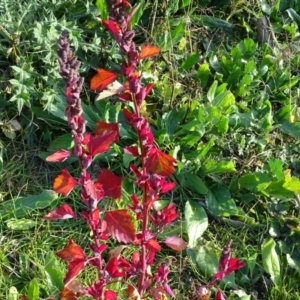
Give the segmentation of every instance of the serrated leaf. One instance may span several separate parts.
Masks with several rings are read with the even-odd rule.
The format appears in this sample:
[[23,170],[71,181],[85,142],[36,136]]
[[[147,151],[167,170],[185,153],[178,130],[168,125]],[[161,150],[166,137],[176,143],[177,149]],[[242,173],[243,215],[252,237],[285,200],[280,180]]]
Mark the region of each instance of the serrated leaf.
[[280,264],[279,257],[275,249],[276,245],[276,243],[271,237],[270,239],[264,242],[262,246],[262,257],[264,269],[271,277],[271,278],[275,285],[280,285],[281,280],[280,273]]
[[189,241],[188,243],[189,247],[194,247],[196,244],[198,239],[201,237],[208,226],[208,219],[205,210],[198,203],[194,201],[189,200],[186,202],[185,209],[185,224],[187,232],[189,237]]
[[112,235],[112,237],[120,242],[129,243],[129,242],[133,242],[135,238],[135,229],[130,215],[127,210],[123,209],[121,210],[108,211],[105,216],[105,220],[107,224],[107,228],[108,232]]

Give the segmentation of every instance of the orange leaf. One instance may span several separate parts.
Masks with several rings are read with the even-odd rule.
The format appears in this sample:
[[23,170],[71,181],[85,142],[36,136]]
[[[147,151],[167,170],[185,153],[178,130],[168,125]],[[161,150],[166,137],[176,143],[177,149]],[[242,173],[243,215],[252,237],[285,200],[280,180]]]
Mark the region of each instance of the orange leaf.
[[85,260],[79,259],[78,259],[70,262],[68,266],[68,271],[64,280],[64,284],[67,285],[77,276],[79,275],[84,268],[85,266]]
[[64,288],[60,293],[60,300],[78,300],[78,298],[75,293],[67,288]]
[[83,260],[85,259],[85,255],[81,247],[75,243],[72,239],[70,239],[68,245],[63,249],[57,252],[56,255],[65,261],[70,262],[74,260]]
[[108,211],[105,216],[105,220],[107,224],[107,230],[111,235],[114,238],[120,242],[129,243],[129,242],[133,242],[135,239],[135,229],[130,215],[127,210],[123,209],[124,210],[120,210]]
[[141,48],[140,59],[142,59],[153,56],[159,53],[160,52],[160,48],[156,46],[144,45],[142,45]]
[[111,83],[116,79],[117,75],[116,73],[100,68],[96,70],[97,72],[95,76],[91,79],[90,88],[93,90],[102,90],[104,89]]
[[149,154],[149,158],[146,163],[145,166],[146,167],[148,172],[152,172],[158,175],[165,176],[169,176],[174,173],[175,169],[174,170],[174,166],[176,163],[176,159],[169,155],[156,148],[152,148]]
[[57,176],[54,181],[53,186],[53,190],[58,193],[62,194],[66,197],[72,190],[77,184],[76,180],[72,177],[66,169],[63,169],[60,175]]
[[146,242],[146,247],[147,249],[155,252],[159,252],[161,251],[161,247],[159,243],[155,240],[153,239],[151,239]]
[[137,289],[133,285],[129,284],[128,285],[126,292],[126,297],[127,295],[128,299],[133,300],[141,300],[140,294],[139,293]]

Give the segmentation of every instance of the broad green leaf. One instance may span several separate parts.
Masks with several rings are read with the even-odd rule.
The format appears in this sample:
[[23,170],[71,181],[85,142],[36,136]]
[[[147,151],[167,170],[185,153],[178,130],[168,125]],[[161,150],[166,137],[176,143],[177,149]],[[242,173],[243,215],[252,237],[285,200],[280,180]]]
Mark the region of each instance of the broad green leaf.
[[218,161],[211,159],[207,159],[209,160],[206,160],[200,170],[200,173],[203,174],[209,174],[229,172],[236,172],[236,170],[232,161],[224,160]]
[[194,201],[189,200],[186,202],[185,209],[185,224],[189,239],[189,247],[192,247],[196,245],[198,239],[201,237],[208,226],[208,219],[205,210],[198,203]]
[[64,270],[62,269],[58,259],[56,255],[52,252],[48,252],[46,258],[44,272],[45,270],[45,275],[48,285],[50,292],[54,295],[58,295],[60,290],[62,290],[64,285],[63,281],[65,274]]
[[192,20],[197,24],[201,26],[203,26],[211,28],[216,28],[220,29],[221,28],[225,29],[229,29],[233,28],[234,25],[228,22],[221,19],[206,15],[192,15]]
[[213,104],[211,105],[217,106],[221,111],[225,111],[229,108],[234,104],[235,104],[235,98],[233,94],[229,91],[227,91],[225,92],[220,94],[215,97],[211,103]]
[[291,136],[297,139],[300,139],[300,122],[291,123],[287,122],[283,122],[279,128],[282,132]]
[[187,71],[189,70],[199,61],[200,53],[194,53],[190,55],[182,62],[181,66],[183,70]]
[[17,300],[19,299],[18,295],[19,297],[18,290],[17,291],[16,287],[13,286],[11,287],[10,287],[8,296],[8,300]]
[[293,8],[288,8],[286,11],[291,19],[295,22],[297,23],[299,29],[300,25],[300,17]]
[[270,169],[271,172],[275,175],[278,180],[282,180],[284,179],[283,166],[283,162],[281,160],[277,159],[270,159],[268,163],[268,165]]
[[205,195],[207,206],[207,207],[214,215],[221,216],[228,216],[238,214],[238,211],[235,202],[232,198],[230,193],[228,189],[222,186],[219,186],[214,188]]
[[212,102],[215,96],[216,90],[218,85],[218,81],[214,81],[212,85],[210,87],[207,93],[207,98],[209,102]]
[[141,1],[138,1],[139,6],[137,10],[133,16],[130,21],[130,27],[132,28],[138,23],[144,12],[145,6],[145,1],[143,0],[139,0]]
[[180,181],[181,185],[189,189],[191,189],[198,193],[202,195],[207,193],[208,190],[205,184],[201,178],[195,174],[190,173],[186,173],[184,174],[179,174],[178,177]]
[[55,152],[62,149],[67,150],[72,148],[74,144],[71,132],[66,134],[62,135],[57,138],[54,140],[52,142],[49,146],[47,150],[50,152]]
[[219,133],[223,135],[224,134],[228,131],[229,127],[229,118],[225,116],[221,116],[220,120],[216,125],[216,129],[217,127],[218,133]]
[[6,201],[0,204],[0,216],[4,219],[10,218],[12,217],[21,218],[27,215],[36,209],[43,209],[51,205],[56,198],[57,200],[58,194],[51,190],[44,190],[41,194],[37,195],[30,195],[25,197],[21,197],[9,200]]
[[281,281],[280,272],[280,260],[275,248],[276,247],[276,243],[271,237],[270,239],[264,242],[262,246],[262,258],[264,269],[271,277],[271,278],[275,285],[279,286]]
[[198,79],[200,80],[200,84],[202,88],[206,87],[210,74],[210,70],[209,65],[210,64],[204,63],[202,64],[201,64],[198,70],[197,75]]
[[[208,245],[202,245],[198,246],[197,244],[197,246],[193,248],[188,250],[188,253],[196,263],[202,274],[204,274],[206,278],[210,278],[215,274],[218,272],[218,268],[220,252],[218,251],[214,248]],[[233,273],[225,277],[221,282],[233,288],[237,287],[236,286],[235,281],[235,274]]]
[[7,227],[13,230],[27,230],[36,226],[36,222],[35,220],[25,219],[11,219],[6,222]]
[[264,191],[272,182],[271,178],[266,174],[261,172],[257,172],[253,174],[246,174],[241,176],[239,180],[239,186],[253,192],[257,192]]
[[210,140],[205,144],[204,148],[202,148],[200,153],[198,154],[198,158],[201,159],[205,157],[209,151],[215,144],[216,137],[214,136],[212,136]]
[[27,295],[27,296],[29,299],[30,300],[39,300],[39,286],[38,282],[36,278],[34,278],[34,280],[33,278],[29,284]]
[[102,20],[104,20],[108,19],[108,13],[106,5],[106,0],[96,0],[96,5],[100,12],[100,13]]

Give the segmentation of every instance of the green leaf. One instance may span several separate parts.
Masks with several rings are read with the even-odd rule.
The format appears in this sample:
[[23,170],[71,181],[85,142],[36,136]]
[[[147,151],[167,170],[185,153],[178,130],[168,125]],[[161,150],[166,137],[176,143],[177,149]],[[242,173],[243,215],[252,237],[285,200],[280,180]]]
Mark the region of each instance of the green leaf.
[[60,136],[54,140],[52,142],[49,146],[47,150],[50,152],[55,152],[62,149],[67,150],[67,149],[71,149],[73,146],[73,138],[71,133],[69,133]]
[[200,84],[202,88],[205,88],[206,86],[210,75],[210,71],[209,64],[205,63],[201,64],[198,70],[197,75],[198,79],[200,80]]
[[221,216],[228,216],[236,214],[238,214],[238,211],[235,202],[232,198],[230,193],[228,189],[222,186],[218,186],[207,192],[205,196],[207,203],[207,207],[214,215]]
[[104,20],[108,19],[108,13],[106,4],[106,0],[96,0],[96,5],[100,12],[101,18]]
[[29,299],[30,300],[39,300],[39,286],[38,282],[36,278],[34,278],[34,280],[33,278],[29,284],[27,296]]
[[271,178],[266,174],[261,172],[257,172],[253,174],[246,174],[241,176],[239,180],[239,183],[240,187],[244,188],[252,192],[257,192],[264,191],[272,182]]
[[271,172],[275,175],[278,180],[282,180],[284,179],[283,166],[283,161],[276,159],[270,159],[268,163],[268,165],[270,169]]
[[138,23],[144,12],[145,6],[145,1],[143,0],[139,0],[138,2],[139,6],[137,10],[133,16],[130,21],[130,28],[132,28]]
[[185,205],[185,224],[189,239],[189,247],[193,247],[197,242],[197,240],[201,237],[208,226],[208,219],[205,210],[198,203],[194,201],[188,200]]
[[265,241],[263,245],[262,246],[262,257],[264,269],[271,277],[271,278],[275,285],[280,285],[281,280],[280,275],[280,262],[279,257],[275,249],[276,245],[276,243],[271,237],[269,240]]
[[52,252],[48,252],[46,257],[44,270],[45,272],[46,278],[50,292],[54,295],[55,294],[58,296],[60,290],[62,290],[64,285],[63,281],[65,274],[64,270],[62,269],[58,259],[56,255]]
[[183,174],[178,174],[178,178],[180,181],[181,185],[189,189],[192,189],[199,194],[204,195],[202,194],[206,194],[208,190],[205,184],[201,178],[195,174],[190,173],[187,173]]
[[216,127],[218,131],[218,133],[223,134],[224,134],[228,131],[229,127],[229,121],[228,117],[222,115],[219,122],[216,125]]
[[214,98],[217,88],[218,84],[218,80],[217,82],[216,79],[210,87],[207,93],[207,98],[209,102],[212,102]]
[[291,123],[287,122],[283,122],[279,128],[282,132],[291,136],[297,139],[299,139],[300,137],[300,122]]
[[36,226],[36,224],[37,224],[35,220],[25,219],[11,219],[6,222],[7,227],[13,230],[27,230]]
[[293,8],[290,8],[286,10],[286,11],[291,19],[296,23],[297,23],[299,29],[300,27],[300,17]]
[[6,201],[0,204],[0,214],[3,219],[11,218],[12,217],[21,218],[27,215],[36,209],[43,209],[51,205],[56,198],[57,200],[58,194],[51,190],[44,190],[41,194],[37,195],[30,195],[25,197],[21,197],[9,200]]
[[[218,272],[219,257],[220,253],[214,248],[208,245],[200,245],[202,246],[197,246],[192,249],[188,249],[188,254],[190,255],[197,265],[201,272],[206,278],[210,278],[211,277]],[[225,284],[233,288],[236,287],[235,280],[235,274],[233,273],[228,276],[227,276],[221,281]]]
[[190,55],[182,62],[181,66],[183,70],[187,71],[189,70],[199,61],[200,53],[194,53]]
[[234,163],[231,161],[224,160],[218,161],[211,159],[206,160],[201,168],[200,173],[203,174],[223,173],[226,172],[236,172],[236,170],[234,166]]
[[221,29],[221,28],[225,29],[229,29],[233,28],[234,25],[228,22],[221,19],[206,15],[198,16],[200,15],[192,15],[192,19],[196,24],[207,27],[212,28],[216,28]]
[[221,111],[225,111],[229,108],[234,104],[235,104],[235,98],[233,94],[229,91],[227,91],[225,92],[220,94],[215,97],[211,103],[212,105],[217,107],[221,109]]

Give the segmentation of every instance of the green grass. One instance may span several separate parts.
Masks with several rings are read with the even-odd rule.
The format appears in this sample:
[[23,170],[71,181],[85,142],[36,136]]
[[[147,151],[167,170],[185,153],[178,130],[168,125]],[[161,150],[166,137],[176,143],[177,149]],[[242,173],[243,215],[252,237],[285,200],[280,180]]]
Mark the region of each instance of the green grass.
[[[171,229],[189,239],[185,227],[185,203],[189,200],[202,203],[208,216],[209,225],[196,247],[179,254],[164,248],[158,257],[158,262],[171,262],[170,283],[178,299],[192,299],[197,287],[207,283],[210,278],[193,256],[205,249],[219,254],[228,240],[233,238],[233,254],[248,264],[235,275],[235,286],[219,285],[228,299],[299,299],[300,261],[299,207],[294,196],[300,194],[299,167],[300,158],[299,75],[299,59],[297,34],[300,26],[296,13],[300,8],[300,1],[296,0],[289,6],[288,1],[269,1],[269,11],[256,1],[221,1],[191,1],[154,1],[152,5],[146,4],[136,29],[136,43],[140,44],[148,42],[159,46],[162,50],[157,58],[142,63],[145,81],[155,82],[155,89],[147,100],[147,111],[158,145],[178,158],[178,169],[172,179],[179,185],[170,197],[180,208],[181,220]],[[68,145],[68,137],[58,138],[69,132],[63,117],[63,84],[57,72],[56,49],[57,38],[64,27],[71,31],[71,41],[82,64],[82,75],[87,78],[83,97],[90,130],[95,119],[118,120],[118,110],[114,101],[104,100],[94,103],[95,94],[88,89],[88,80],[96,67],[115,69],[120,59],[116,46],[99,24],[99,10],[90,2],[76,0],[51,3],[42,0],[37,4],[24,1],[20,4],[4,0],[0,7],[0,130],[0,147],[3,163],[0,167],[0,241],[0,299],[9,299],[10,288],[15,287],[20,295],[27,293],[30,282],[36,277],[40,287],[40,297],[46,298],[59,292],[50,288],[45,268],[52,254],[63,248],[71,237],[83,247],[89,242],[89,230],[79,221],[46,222],[41,218],[65,199],[53,199],[41,209],[33,209],[22,217],[13,214],[7,219],[1,209],[6,202],[30,195],[38,195],[51,188],[53,180],[63,166],[77,172],[75,163],[66,163],[58,166],[44,162],[47,154]],[[280,52],[254,41],[255,31],[250,19],[268,14],[281,46],[291,48],[290,52]],[[275,252],[280,262],[280,283],[275,284],[266,268],[262,254],[263,244],[271,238],[276,242]],[[122,147],[132,138],[129,132],[127,137],[105,157],[98,159],[99,167],[108,166],[119,174],[128,174],[123,162]],[[18,120],[22,128],[11,141],[5,134],[6,123],[12,119]],[[78,195],[74,193],[66,199],[78,213],[82,208]],[[85,283],[92,282],[93,272],[86,272],[79,277]],[[54,261],[60,269],[66,270],[64,264],[58,259]],[[129,183],[124,188],[129,195],[132,187]],[[41,6],[37,23],[32,22]],[[16,226],[16,218],[24,222]],[[132,250],[126,250],[125,254],[129,257]],[[242,290],[249,296],[239,296]],[[114,204],[104,203],[109,207]]]

